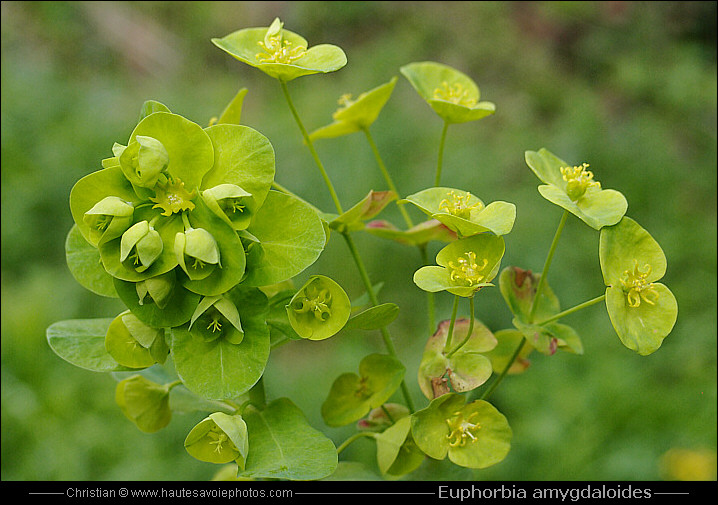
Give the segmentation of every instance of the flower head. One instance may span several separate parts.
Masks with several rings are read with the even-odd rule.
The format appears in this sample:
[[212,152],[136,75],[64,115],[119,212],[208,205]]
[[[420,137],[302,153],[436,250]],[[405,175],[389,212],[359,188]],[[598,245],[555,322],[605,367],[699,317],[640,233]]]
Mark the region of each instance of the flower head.
[[190,200],[196,196],[194,189],[191,193],[185,189],[184,184],[180,179],[169,180],[162,184],[155,187],[155,197],[148,198],[156,204],[152,208],[158,208],[163,210],[162,215],[168,217],[175,213],[195,209],[195,204]]

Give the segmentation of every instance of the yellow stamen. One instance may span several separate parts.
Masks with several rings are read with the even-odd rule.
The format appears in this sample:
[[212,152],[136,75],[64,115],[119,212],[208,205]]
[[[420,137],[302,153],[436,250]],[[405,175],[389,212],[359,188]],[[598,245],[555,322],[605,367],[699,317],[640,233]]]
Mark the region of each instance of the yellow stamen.
[[479,201],[472,204],[468,204],[472,195],[468,192],[463,195],[457,195],[454,191],[450,191],[447,196],[447,198],[441,201],[439,205],[439,210],[444,211],[452,215],[466,219],[470,218],[471,211],[475,209],[480,210],[483,208],[483,204]]
[[475,421],[478,416],[477,412],[471,413],[465,421],[462,412],[455,412],[453,418],[446,420],[450,431],[446,437],[451,447],[463,447],[468,443],[473,443],[477,441],[477,431],[481,429],[481,424]]
[[627,291],[627,299],[629,307],[635,308],[640,306],[642,300],[650,305],[655,305],[659,297],[659,295],[653,283],[648,283],[646,279],[652,271],[652,267],[648,264],[643,266],[644,271],[639,270],[638,261],[634,259],[634,268],[633,273],[629,270],[624,271],[623,276],[620,280],[621,283]]
[[488,264],[488,259],[484,258],[480,266],[476,261],[476,255],[472,250],[457,259],[456,263],[452,261],[448,262],[451,270],[450,277],[452,281],[464,283],[469,286],[473,286],[479,284],[486,279],[486,275],[480,272],[485,269]]
[[567,182],[566,192],[571,200],[575,201],[585,194],[590,187],[596,187],[600,189],[601,186],[599,182],[593,180],[593,172],[585,170],[590,166],[584,162],[581,166],[565,167],[560,168],[563,180]]
[[435,89],[434,92],[433,98],[446,101],[467,107],[472,107],[478,103],[476,99],[469,96],[469,90],[465,89],[461,83],[455,83],[451,86],[447,81],[443,81],[441,86]]
[[291,42],[284,40],[280,31],[278,34],[265,37],[264,41],[258,41],[258,43],[267,53],[257,53],[255,56],[260,63],[279,63],[288,64],[302,57],[306,54],[306,48],[303,46],[292,47]]

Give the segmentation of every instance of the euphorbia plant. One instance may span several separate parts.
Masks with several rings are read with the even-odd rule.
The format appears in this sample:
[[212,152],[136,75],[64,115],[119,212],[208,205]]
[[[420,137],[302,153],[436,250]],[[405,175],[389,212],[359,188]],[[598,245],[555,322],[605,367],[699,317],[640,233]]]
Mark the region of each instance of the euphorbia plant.
[[[204,412],[183,442],[189,455],[205,463],[234,465],[233,476],[257,479],[321,479],[334,474],[345,447],[361,437],[376,441],[377,470],[389,479],[409,475],[427,458],[447,459],[461,467],[480,469],[499,463],[509,455],[513,433],[507,418],[488,400],[507,375],[527,371],[530,353],[584,352],[578,330],[557,321],[565,316],[603,301],[621,343],[644,356],[657,350],[676,322],[677,302],[668,288],[659,282],[666,270],[666,256],[648,232],[625,214],[629,205],[621,192],[601,188],[586,162],[568,163],[544,148],[523,154],[527,165],[543,183],[538,193],[564,211],[540,275],[520,266],[501,266],[507,254],[504,236],[512,232],[518,209],[514,203],[491,200],[485,189],[440,186],[447,126],[492,116],[497,107],[480,99],[478,85],[465,74],[446,65],[428,61],[407,64],[399,70],[443,122],[434,185],[402,198],[369,130],[399,82],[396,76],[353,99],[343,95],[332,122],[309,133],[291,99],[288,83],[300,77],[337,71],[347,63],[343,50],[331,44],[310,45],[276,18],[268,27],[245,28],[213,41],[220,49],[276,80],[335,207],[321,210],[275,182],[274,150],[270,139],[240,121],[246,89],[241,89],[221,114],[204,127],[151,100],[145,102],[125,144],[115,142],[100,169],[80,179],[70,193],[70,209],[75,223],[66,239],[67,264],[79,283],[98,295],[119,298],[127,308],[113,318],[61,321],[47,329],[48,344],[64,360],[91,371],[115,373],[118,381],[114,399],[126,417],[144,432],[157,432],[170,423],[175,409]],[[289,397],[267,399],[263,378],[273,349],[300,339],[320,342],[351,330],[380,332],[386,351],[356,358],[356,369],[336,377],[320,409],[327,427],[356,425],[356,432],[338,446],[309,421]],[[407,360],[395,347],[387,326],[398,316],[399,304],[378,301],[379,282],[367,268],[352,235],[360,232],[420,249],[422,261],[405,283],[426,292],[429,329],[417,377],[406,377]],[[571,213],[600,234],[599,260],[606,292],[563,311],[547,279],[559,238]],[[364,198],[345,209],[313,142],[363,131],[388,189],[370,187]],[[298,288],[294,281],[315,263],[333,237],[342,237],[365,291],[352,297],[335,281],[322,273],[312,273]],[[492,330],[476,316],[485,292],[498,286],[513,327]],[[434,296],[453,296],[452,312],[436,324]],[[377,217],[390,205],[397,204],[404,222],[401,226]],[[406,384],[415,379],[424,397],[419,405]],[[443,243],[434,260],[426,252],[431,242]],[[407,209],[419,210],[424,219],[415,223]],[[468,302],[468,314],[460,315],[460,304]],[[183,409],[171,400],[181,393]]]

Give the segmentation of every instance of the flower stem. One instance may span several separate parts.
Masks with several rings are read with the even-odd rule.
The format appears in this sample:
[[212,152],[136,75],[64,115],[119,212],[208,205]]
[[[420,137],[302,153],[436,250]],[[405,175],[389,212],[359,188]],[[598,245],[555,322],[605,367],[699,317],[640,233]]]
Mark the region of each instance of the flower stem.
[[557,245],[559,239],[569,214],[569,212],[565,210],[561,218],[559,225],[555,234],[548,253],[536,291],[529,316],[529,323],[533,323],[533,321],[546,280],[546,279]]
[[352,443],[360,438],[365,437],[376,438],[377,434],[373,432],[363,431],[356,433],[343,442],[337,449],[337,454],[341,453],[347,447]]
[[541,326],[548,323],[559,319],[578,311],[593,305],[602,301],[605,299],[605,294],[602,295],[577,305],[569,309],[567,309],[544,320],[537,323],[536,324]]
[[470,305],[470,311],[469,315],[470,319],[469,325],[468,332],[466,336],[459,345],[458,345],[447,354],[446,353],[446,358],[448,359],[467,343],[471,336],[474,328],[474,296],[469,297]]
[[449,124],[449,121],[444,121],[444,123],[441,135],[438,157],[436,173],[434,186],[436,187],[440,186],[440,182],[443,162],[443,156],[446,136]]
[[452,309],[452,313],[447,337],[446,342],[444,348],[444,352],[446,352],[450,349],[452,340],[455,323],[458,308],[459,296],[454,294],[454,300]]
[[[384,164],[368,127],[364,127],[363,130],[369,143],[381,172],[390,190],[394,192],[399,198],[399,193],[389,173]],[[408,228],[412,228],[413,223],[404,205],[399,205],[398,207]]]
[[527,339],[524,337],[519,344],[505,367],[497,378],[485,392],[481,395],[480,400],[487,400],[498,386],[506,375],[521,351]]
[[343,210],[330,179],[314,147],[313,143],[310,139],[308,133],[301,120],[290,96],[286,82],[280,80],[281,87],[293,116],[302,134],[304,140],[307,145],[314,160],[329,191],[338,213],[342,214]]

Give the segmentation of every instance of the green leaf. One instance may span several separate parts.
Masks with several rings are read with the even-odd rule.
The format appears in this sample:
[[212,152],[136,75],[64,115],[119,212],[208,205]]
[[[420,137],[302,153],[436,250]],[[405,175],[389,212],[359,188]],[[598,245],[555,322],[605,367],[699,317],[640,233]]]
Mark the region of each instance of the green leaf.
[[247,88],[241,88],[229,104],[225,108],[216,123],[217,124],[232,124],[239,125],[240,123],[242,107],[244,98],[248,91]]
[[404,376],[405,368],[401,362],[389,355],[373,354],[366,356],[359,364],[359,375],[352,373],[346,373],[339,376],[334,382],[327,398],[323,404],[321,409],[322,417],[328,426],[342,426],[358,420],[364,416],[373,408],[379,407],[387,401],[400,385]]
[[382,238],[393,240],[400,243],[413,246],[425,244],[433,240],[445,242],[449,242],[456,240],[457,236],[455,232],[450,229],[438,220],[433,219],[420,223],[406,230],[400,230],[390,222],[382,220],[377,220],[366,223],[364,231]]
[[427,341],[418,372],[418,380],[421,390],[428,399],[432,399],[441,394],[443,390],[441,382],[445,376],[455,392],[463,392],[472,390],[484,383],[488,380],[492,373],[491,361],[484,354],[495,348],[497,344],[497,340],[487,327],[478,320],[474,320],[474,326],[470,337],[462,347],[455,351],[456,347],[462,343],[468,334],[470,323],[468,319],[462,318],[455,321],[450,349],[445,349],[451,321],[447,320],[441,322],[436,332]]
[[377,463],[382,474],[387,474],[393,476],[401,476],[409,473],[416,469],[424,460],[424,454],[415,444],[411,435],[411,416],[400,418],[395,424],[376,436],[377,452]]
[[[491,361],[494,373],[499,374],[503,372],[524,336],[520,331],[513,329],[504,329],[493,333],[497,340],[497,346],[492,350],[485,354]],[[530,344],[524,343],[520,352],[513,362],[507,373],[510,374],[518,374],[523,372],[531,365],[528,357],[534,349]]]
[[297,292],[286,307],[288,319],[292,327],[300,337],[311,340],[323,340],[336,334],[345,326],[351,313],[351,305],[348,297],[342,287],[327,276],[315,275],[310,277],[304,285]]
[[[234,184],[252,195],[241,199],[243,209],[232,212],[231,222],[235,229],[245,229],[264,202],[275,176],[275,157],[273,147],[267,138],[252,128],[233,124],[220,124],[205,129],[214,146],[214,163],[211,169],[203,178],[201,188],[206,190],[222,184]],[[230,218],[220,209],[212,208],[229,222]],[[235,218],[234,214],[241,214]]]
[[281,282],[295,276],[314,263],[324,249],[325,241],[325,234],[322,222],[314,210],[303,202],[289,195],[270,190],[263,206],[258,211],[247,230],[260,241],[249,246],[247,250],[247,273],[243,283],[250,286],[264,286]]
[[426,61],[413,63],[403,66],[400,70],[419,94],[443,120],[449,123],[460,123],[477,120],[495,113],[495,106],[492,102],[480,101],[480,90],[473,80],[463,73],[447,65],[434,62]]
[[[218,47],[237,59],[264,72],[268,75],[281,81],[287,82],[301,76],[336,71],[346,65],[346,54],[337,46],[326,44],[317,45],[307,49],[308,45],[306,40],[298,34],[282,28],[282,24],[277,17],[270,27],[245,28],[234,32],[222,38],[213,38],[212,42]],[[270,47],[262,47],[259,43],[266,44],[268,32],[270,37],[274,35],[277,44],[294,51],[293,55],[298,56],[284,63],[280,57],[280,62],[274,62],[268,58],[274,54]],[[304,47],[304,51],[296,49],[300,47]]]
[[174,281],[175,273],[171,272],[165,276],[171,282],[170,293],[167,297],[164,309],[147,297],[141,299],[138,293],[137,283],[114,279],[114,286],[120,298],[123,302],[139,320],[152,327],[172,327],[179,326],[189,321],[200,300],[200,295],[190,292]]
[[128,371],[133,369],[118,364],[107,351],[105,347],[105,336],[113,318],[104,318],[100,319],[85,319],[60,321],[49,326],[46,333],[48,343],[52,350],[60,357],[71,364],[90,371],[99,372]]
[[236,397],[248,391],[260,378],[266,365],[270,349],[269,330],[265,322],[268,309],[266,296],[257,289],[238,288],[231,291],[228,295],[238,309],[244,332],[244,337],[240,344],[233,344],[223,338],[208,342],[194,337],[185,327],[172,329],[171,350],[177,372],[184,385],[193,392],[207,399],[224,399]]
[[360,95],[355,100],[351,100],[350,95],[343,96],[339,102],[342,106],[333,115],[334,122],[311,133],[309,139],[331,138],[352,133],[366,129],[374,122],[391,95],[397,81],[397,77],[393,77],[390,81]]
[[[538,152],[526,151],[525,156],[525,161],[538,178],[546,184],[538,187],[540,194],[549,201],[567,210],[596,230],[618,223],[626,212],[628,204],[625,198],[620,192],[609,189],[601,189],[599,184],[592,180],[593,173],[583,171],[590,175],[580,189],[570,189],[568,180],[562,173],[561,168],[572,168],[569,164],[562,160],[543,147]],[[569,196],[573,192],[578,192],[579,196],[575,195]]]
[[128,144],[138,136],[146,136],[158,140],[165,148],[169,156],[169,164],[166,170],[176,179],[180,179],[189,191],[199,187],[203,176],[212,167],[214,154],[211,140],[200,126],[179,115],[166,112],[156,112],[142,119],[135,128],[130,137]]
[[77,225],[73,225],[67,236],[65,244],[66,260],[70,271],[75,279],[85,288],[101,296],[117,298],[117,294],[113,284],[113,279],[102,266],[99,250],[84,239]]
[[666,258],[661,248],[649,233],[630,218],[625,217],[617,225],[602,229],[599,246],[599,254],[603,277],[607,286],[606,297],[606,305],[611,322],[624,345],[642,355],[647,355],[656,351],[673,328],[677,319],[678,309],[676,298],[668,287],[656,281],[662,278],[666,270]]
[[[499,276],[499,289],[509,309],[515,317],[524,323],[528,323],[532,306],[535,298],[536,289],[541,275],[515,266],[509,266],[504,268]],[[560,307],[558,299],[546,281],[543,286],[540,300],[534,316],[534,321],[542,321],[560,312]]]
[[140,114],[139,121],[152,114],[156,112],[170,112],[169,108],[163,104],[157,101],[153,100],[148,100],[143,103]]
[[251,406],[244,411],[249,437],[249,452],[244,471],[240,471],[238,476],[259,479],[265,478],[270,479],[308,480],[320,479],[331,475],[337,467],[337,455],[336,448],[330,439],[309,425],[302,412],[289,399],[281,398],[274,401],[261,411]]
[[516,214],[515,205],[507,202],[497,201],[485,206],[482,200],[470,193],[453,188],[441,187],[433,187],[408,196],[398,203],[411,203],[432,218],[437,220],[450,229],[465,237],[489,231],[497,235],[506,235],[512,230]]
[[396,192],[390,191],[375,191],[371,190],[361,201],[329,223],[330,228],[334,229],[340,232],[360,230],[364,227],[363,221],[374,217],[380,213],[389,203],[397,198]]
[[399,307],[392,303],[385,303],[370,308],[350,318],[346,324],[345,329],[376,330],[385,327],[393,321],[398,315]]

